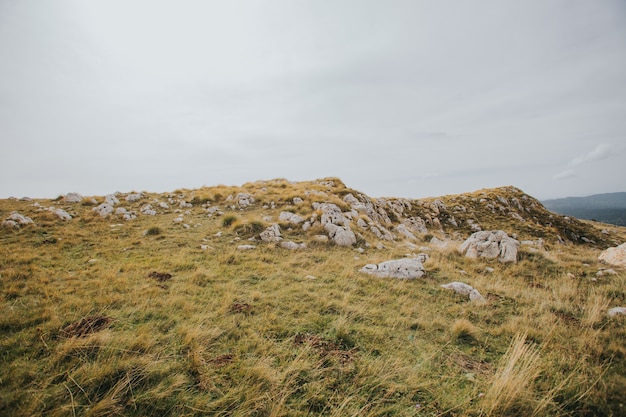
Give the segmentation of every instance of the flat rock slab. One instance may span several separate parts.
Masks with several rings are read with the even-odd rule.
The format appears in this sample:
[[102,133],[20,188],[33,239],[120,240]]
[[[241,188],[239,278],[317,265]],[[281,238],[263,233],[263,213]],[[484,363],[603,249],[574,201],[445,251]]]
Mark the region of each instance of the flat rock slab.
[[360,269],[360,272],[384,278],[416,279],[421,277],[426,273],[420,258],[406,258],[402,259],[392,260],[382,262],[378,264],[369,264]]

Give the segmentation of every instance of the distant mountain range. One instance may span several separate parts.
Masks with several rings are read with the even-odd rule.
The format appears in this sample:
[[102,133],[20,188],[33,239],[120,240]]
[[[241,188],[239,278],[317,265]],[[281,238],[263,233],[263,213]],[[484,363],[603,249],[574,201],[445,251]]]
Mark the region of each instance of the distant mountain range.
[[549,210],[559,214],[571,216],[581,219],[593,220],[616,225],[626,226],[626,192],[610,193],[598,194],[585,197],[571,197],[556,199],[545,200],[541,203]]

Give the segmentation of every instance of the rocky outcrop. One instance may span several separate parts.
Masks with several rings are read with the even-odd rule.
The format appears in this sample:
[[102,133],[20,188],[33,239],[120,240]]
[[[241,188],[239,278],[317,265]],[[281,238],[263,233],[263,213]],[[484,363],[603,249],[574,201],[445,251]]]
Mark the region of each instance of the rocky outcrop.
[[520,244],[519,241],[509,237],[503,230],[496,231],[482,231],[474,233],[459,247],[459,251],[467,257],[477,259],[477,258],[496,259],[503,263],[512,262],[517,262],[517,252]]
[[360,269],[360,272],[375,276],[377,277],[388,278],[413,279],[422,277],[426,272],[422,263],[423,257],[419,257],[417,258],[407,258],[387,261],[377,264],[369,264]]
[[245,193],[239,193],[235,196],[235,200],[240,208],[242,209],[247,207],[251,205],[255,201],[253,196],[251,194]]
[[23,215],[16,211],[14,211],[2,222],[2,226],[12,229],[18,229],[26,225],[30,224],[34,224],[33,220],[28,217]]
[[626,242],[616,247],[612,247],[607,249],[601,253],[599,257],[599,261],[610,265],[622,267],[626,267]]
[[338,246],[353,246],[356,242],[356,236],[350,227],[350,221],[335,204],[329,203],[317,203],[312,206],[316,209],[321,211],[320,222],[324,229],[328,234],[329,238]]
[[441,287],[447,289],[452,290],[459,294],[469,296],[470,301],[479,302],[484,302],[485,300],[483,296],[476,289],[469,285],[462,282],[452,282],[450,283],[441,285]]
[[132,193],[126,196],[126,201],[129,202],[135,202],[139,200],[143,197],[142,193]]

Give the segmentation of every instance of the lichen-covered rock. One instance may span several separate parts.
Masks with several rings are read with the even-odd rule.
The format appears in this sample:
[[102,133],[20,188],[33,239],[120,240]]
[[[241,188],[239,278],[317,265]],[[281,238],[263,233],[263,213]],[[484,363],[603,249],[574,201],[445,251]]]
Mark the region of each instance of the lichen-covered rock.
[[509,237],[503,230],[496,231],[482,231],[472,234],[459,248],[459,252],[463,253],[467,257],[477,259],[475,258],[498,259],[501,263],[513,262],[517,262],[517,252],[520,244],[519,241]]
[[267,243],[271,243],[278,242],[282,240],[279,224],[273,224],[260,233],[261,240]]
[[615,266],[626,267],[626,242],[616,247],[612,247],[607,249],[601,253],[599,257],[599,261],[611,265]]
[[416,258],[405,258],[403,259],[391,260],[376,264],[369,264],[360,269],[360,272],[384,278],[388,278],[413,279],[422,277],[425,273],[423,265],[420,259]]

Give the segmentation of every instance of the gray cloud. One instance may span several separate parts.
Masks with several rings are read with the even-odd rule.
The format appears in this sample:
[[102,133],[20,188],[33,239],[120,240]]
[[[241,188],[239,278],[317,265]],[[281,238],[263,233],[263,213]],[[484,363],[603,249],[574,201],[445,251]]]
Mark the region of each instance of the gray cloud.
[[340,2],[271,0],[230,2],[96,1],[61,0],[54,3],[0,2],[0,137],[6,150],[0,156],[0,196],[16,195],[51,196],[71,191],[95,194],[128,189],[160,190],[279,177],[303,179],[337,175],[350,185],[372,195],[426,196],[511,184],[539,197],[623,190],[624,167],[616,155],[622,155],[626,127],[626,8],[622,2],[508,2],[344,1]]

